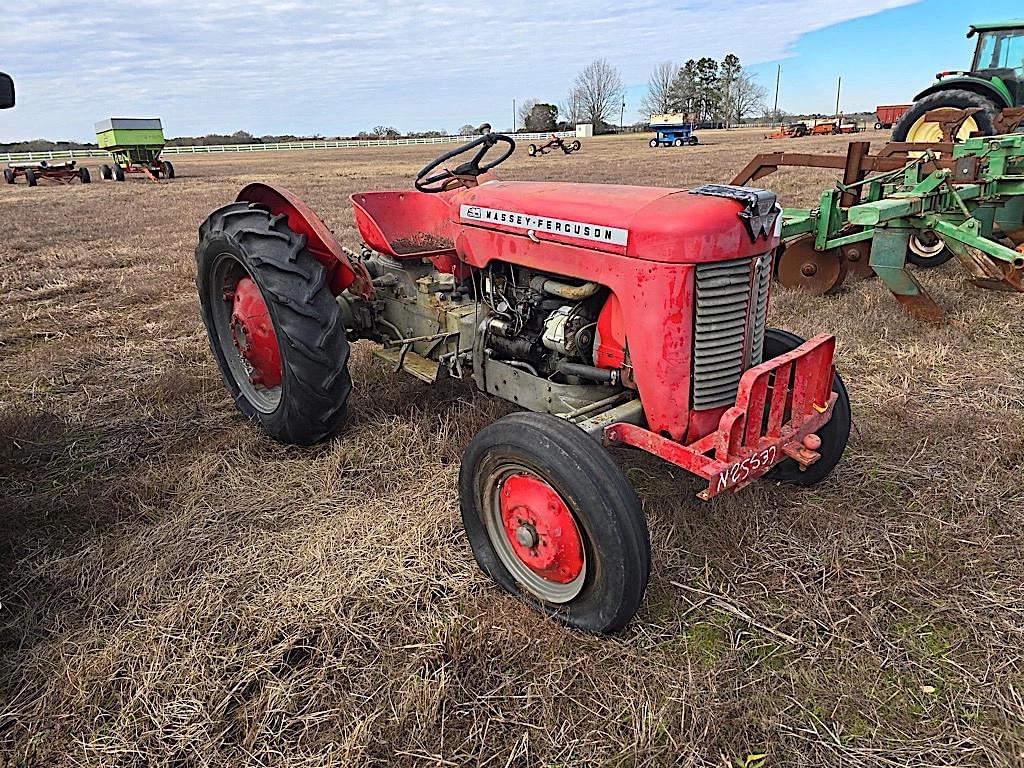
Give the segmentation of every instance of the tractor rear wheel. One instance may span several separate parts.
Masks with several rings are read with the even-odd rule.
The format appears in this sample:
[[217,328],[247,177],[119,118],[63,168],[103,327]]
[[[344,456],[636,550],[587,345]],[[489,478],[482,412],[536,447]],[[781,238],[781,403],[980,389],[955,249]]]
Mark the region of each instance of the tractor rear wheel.
[[112,169],[113,177],[115,181],[121,182],[125,181],[125,172],[122,166],[115,164]]
[[78,175],[80,180],[82,184],[87,184],[91,183],[91,175],[89,169],[85,167],[81,167],[78,171]]
[[649,577],[650,549],[648,529],[639,500],[625,476],[604,448],[579,428],[555,416],[537,413],[514,413],[482,429],[465,450],[459,476],[459,494],[464,527],[478,565],[502,587],[536,609],[584,632],[607,633],[621,629],[639,609]]
[[101,179],[106,180],[111,180],[113,177],[112,168],[107,164],[102,164],[100,167],[100,171]]
[[28,186],[33,187],[37,186],[37,177],[34,171],[30,169],[25,169],[25,176]]
[[9,168],[5,168],[3,172],[5,182],[8,184],[15,184],[16,176],[13,170]]
[[[822,441],[818,452],[822,455],[819,460],[804,470],[792,459],[788,458],[771,469],[765,476],[771,479],[793,485],[810,486],[821,482],[833,471],[844,453],[851,432],[852,414],[848,394],[841,376],[836,371],[832,384],[833,391],[838,394],[830,421],[816,433]],[[805,340],[797,335],[777,328],[767,328],[765,334],[763,360],[769,360],[799,347]]]
[[981,110],[964,121],[955,138],[956,141],[963,141],[976,132],[982,135],[993,135],[995,131],[995,123],[1000,109],[990,100],[974,92],[958,89],[952,89],[929,94],[913,104],[897,123],[892,134],[892,142],[912,142],[935,143],[942,141],[942,130],[939,123],[925,121],[925,115],[934,110],[947,110],[951,111],[976,108]]
[[289,229],[286,216],[270,214],[264,207],[238,201],[218,209],[202,224],[196,254],[201,311],[211,347],[235,404],[248,418],[259,423],[271,437],[283,443],[309,445],[331,437],[340,429],[352,384],[347,368],[349,346],[339,308],[326,282],[326,269],[306,248],[306,237]]

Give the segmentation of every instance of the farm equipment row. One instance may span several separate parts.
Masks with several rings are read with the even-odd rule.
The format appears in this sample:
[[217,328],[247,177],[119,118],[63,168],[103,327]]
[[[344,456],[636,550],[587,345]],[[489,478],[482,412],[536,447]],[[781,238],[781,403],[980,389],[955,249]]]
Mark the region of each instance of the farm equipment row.
[[868,142],[852,142],[846,156],[779,153],[758,155],[733,181],[741,185],[766,176],[781,167],[813,167],[843,169],[843,180],[835,188],[823,192],[816,208],[783,210],[782,237],[785,247],[776,265],[780,283],[821,295],[837,289],[848,276],[878,276],[912,315],[931,321],[942,321],[944,314],[906,265],[935,266],[955,256],[966,268],[977,286],[1024,292],[1024,133],[998,136],[976,137],[953,144],[889,143],[878,155],[870,155]]

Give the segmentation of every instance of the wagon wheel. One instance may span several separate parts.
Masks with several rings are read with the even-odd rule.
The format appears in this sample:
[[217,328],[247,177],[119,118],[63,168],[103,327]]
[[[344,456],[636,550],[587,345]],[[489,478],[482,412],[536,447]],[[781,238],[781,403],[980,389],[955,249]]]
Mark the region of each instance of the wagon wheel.
[[[832,389],[837,395],[830,420],[816,433],[821,442],[817,450],[822,457],[803,471],[794,459],[787,458],[774,467],[766,474],[768,478],[795,485],[808,486],[821,482],[833,471],[845,451],[851,430],[852,412],[849,398],[842,377],[836,371],[832,383]],[[793,350],[806,341],[795,334],[776,328],[768,328],[765,333],[763,359],[767,361]]]
[[691,135],[688,141],[689,145],[694,146],[699,144],[699,140],[698,139],[695,135]]
[[538,149],[536,145],[531,143],[527,149],[528,156],[532,157],[536,156]]
[[106,180],[111,180],[113,176],[112,170],[110,165],[104,163],[100,167],[100,171],[101,179]]
[[112,169],[113,177],[115,181],[121,182],[125,181],[125,172],[123,167],[118,164],[115,164]]
[[89,169],[84,166],[78,169],[78,175],[80,180],[82,184],[87,184],[91,183],[91,175]]
[[649,140],[649,146],[652,148],[656,148],[659,146],[659,142],[657,138],[656,138]]
[[16,176],[13,170],[9,168],[5,168],[3,172],[5,182],[8,184],[14,184],[16,180]]
[[678,138],[673,141],[673,146],[677,147],[681,147],[684,146],[684,140],[680,138]]
[[577,139],[572,142],[569,148],[571,152],[576,152],[580,151],[581,147],[581,142]]
[[37,186],[38,181],[35,172],[31,169],[25,169],[25,177],[29,187],[33,187]]
[[908,244],[907,261],[918,267],[925,268],[937,267],[948,262],[955,254],[946,246],[945,241],[932,230],[926,230],[912,232]]
[[625,476],[606,451],[579,428],[553,415],[534,413],[516,413],[498,420],[478,433],[465,452],[458,480],[463,523],[477,563],[502,587],[540,611],[578,629],[596,633],[612,632],[624,626],[639,608],[649,576],[650,558],[649,534],[640,503]]
[[788,288],[799,288],[813,295],[824,295],[838,288],[846,277],[847,263],[839,249],[831,249],[819,252],[814,249],[814,235],[804,235],[786,245],[778,261],[777,272],[779,283]]
[[258,422],[271,437],[285,443],[308,445],[328,438],[340,429],[352,383],[347,370],[349,347],[337,302],[327,285],[325,267],[305,248],[305,237],[292,231],[283,217],[274,216],[265,209],[242,202],[230,204],[212,213],[200,228],[200,241],[196,254],[201,309],[210,344],[235,405],[249,418]]
[[171,180],[175,178],[175,170],[173,164],[169,161],[162,161],[163,168],[164,174],[166,179]]

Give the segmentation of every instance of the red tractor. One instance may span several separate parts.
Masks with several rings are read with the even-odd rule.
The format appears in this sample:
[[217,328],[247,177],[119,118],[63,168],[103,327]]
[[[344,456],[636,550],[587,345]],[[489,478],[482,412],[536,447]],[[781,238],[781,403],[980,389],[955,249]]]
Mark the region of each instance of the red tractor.
[[330,438],[342,429],[351,380],[346,367],[352,340],[372,339],[392,365],[430,383],[442,377],[469,378],[482,391],[505,399],[528,411],[503,417],[477,434],[464,453],[459,479],[462,520],[477,564],[499,584],[539,610],[586,632],[611,632],[624,626],[639,608],[648,578],[651,548],[643,509],[626,476],[603,446],[632,446],[657,455],[707,481],[701,499],[742,488],[760,476],[797,485],[818,484],[836,467],[848,440],[851,416],[847,392],[833,365],[834,337],[822,334],[808,341],[765,325],[773,257],[779,243],[781,215],[773,192],[714,184],[688,190],[636,186],[501,181],[491,172],[516,149],[508,136],[490,133],[439,157],[418,173],[414,191],[365,192],[351,197],[363,246],[359,255],[341,247],[321,220],[292,193],[254,183],[202,223],[196,255],[202,313],[214,354],[237,407],[278,441],[305,445]]

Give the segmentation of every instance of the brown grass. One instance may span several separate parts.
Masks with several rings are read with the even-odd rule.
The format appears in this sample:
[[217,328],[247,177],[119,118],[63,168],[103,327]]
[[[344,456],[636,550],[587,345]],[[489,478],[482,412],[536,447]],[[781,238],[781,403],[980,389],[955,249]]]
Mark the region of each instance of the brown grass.
[[[624,633],[612,639],[582,637],[543,619],[496,589],[475,567],[459,524],[455,482],[461,452],[476,430],[509,409],[461,385],[426,386],[387,374],[360,345],[351,362],[357,386],[344,435],[308,451],[273,444],[241,420],[225,395],[198,317],[192,254],[198,223],[249,179],[285,184],[311,203],[348,245],[357,243],[346,197],[355,190],[404,187],[437,147],[176,159],[180,180],[35,189],[0,187],[0,746],[0,765],[220,766],[419,765],[737,765],[760,753],[771,766],[1013,765],[1024,752],[1024,566],[1024,390],[1020,352],[1024,311],[1021,297],[972,288],[954,263],[923,278],[952,316],[949,326],[931,329],[911,321],[876,281],[849,285],[839,296],[816,299],[779,291],[773,300],[774,323],[803,334],[834,331],[856,416],[847,457],[831,480],[810,491],[761,485],[707,505],[695,501],[696,481],[652,457],[619,455],[646,506],[655,562],[645,608]],[[579,156],[515,157],[502,170],[507,178],[686,185],[729,180],[755,150],[784,146],[736,133],[706,136],[703,148],[649,150],[644,136],[586,141]],[[824,178],[788,173],[769,178],[789,205],[812,203]],[[823,137],[783,145],[839,151],[844,140]]]

